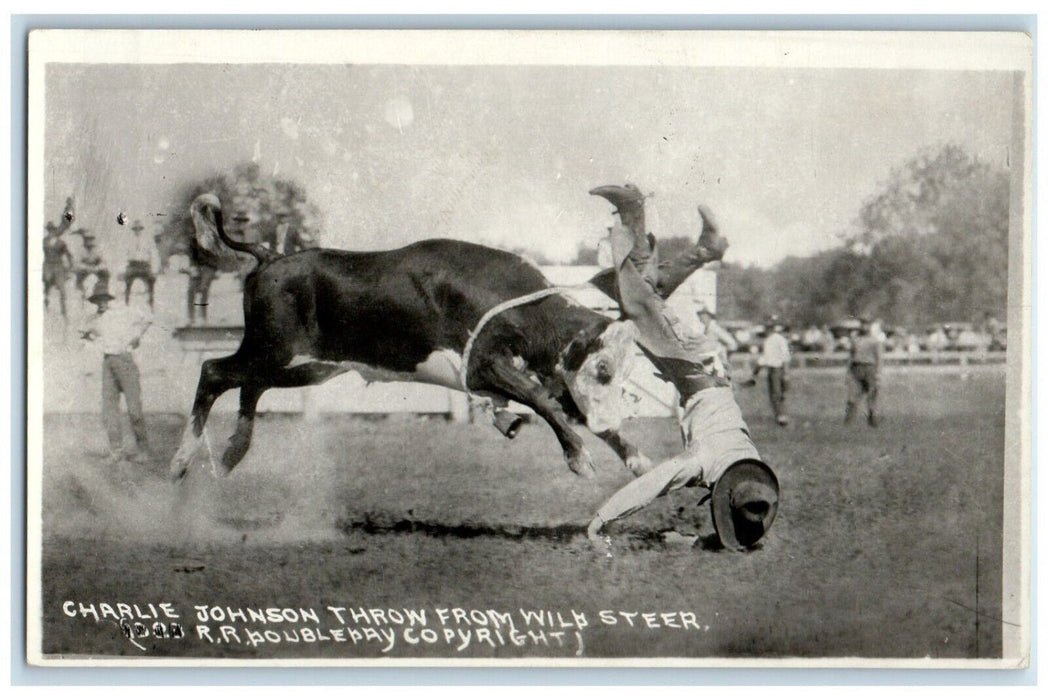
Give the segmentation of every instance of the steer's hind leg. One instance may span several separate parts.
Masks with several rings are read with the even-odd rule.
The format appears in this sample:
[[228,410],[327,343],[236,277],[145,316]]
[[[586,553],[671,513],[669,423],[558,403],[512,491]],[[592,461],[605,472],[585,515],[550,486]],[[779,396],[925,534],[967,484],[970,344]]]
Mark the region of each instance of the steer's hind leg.
[[336,365],[316,362],[271,370],[265,373],[266,384],[245,384],[240,389],[240,407],[236,429],[231,437],[221,460],[221,468],[224,474],[228,474],[243,458],[250,447],[257,405],[262,394],[271,387],[289,388],[319,384],[347,370]]
[[243,383],[248,370],[241,357],[236,354],[228,357],[204,361],[202,365],[195,398],[190,420],[184,431],[180,445],[170,464],[169,474],[172,479],[177,480],[183,477],[202,445],[204,429],[211,409],[218,397],[226,391]]
[[572,430],[562,406],[557,402],[546,388],[517,369],[510,358],[502,356],[496,356],[479,368],[480,373],[484,380],[510,398],[531,408],[550,424],[562,447],[569,467],[575,473],[588,478],[594,475],[593,462],[579,435]]
[[221,458],[221,468],[224,474],[228,474],[243,458],[250,446],[257,405],[259,399],[267,387],[251,384],[240,387],[240,406],[235,433],[229,438],[229,443]]

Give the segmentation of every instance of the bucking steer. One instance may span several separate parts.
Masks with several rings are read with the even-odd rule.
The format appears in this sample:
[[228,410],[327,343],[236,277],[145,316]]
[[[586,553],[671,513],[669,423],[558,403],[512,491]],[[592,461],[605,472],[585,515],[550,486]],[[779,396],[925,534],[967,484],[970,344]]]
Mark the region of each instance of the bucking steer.
[[[643,473],[651,462],[617,432],[630,407],[624,387],[636,354],[631,324],[612,320],[555,294],[509,308],[491,317],[473,337],[479,322],[489,310],[505,302],[545,290],[552,286],[536,267],[517,255],[475,244],[450,240],[426,240],[393,251],[365,252],[315,248],[282,257],[260,245],[232,240],[224,231],[221,204],[213,194],[198,196],[191,207],[198,243],[212,250],[219,246],[256,257],[259,266],[244,280],[244,336],[235,354],[203,362],[190,420],[169,469],[174,480],[184,475],[201,448],[210,408],[220,395],[233,388],[240,388],[239,420],[216,469],[225,475],[241,461],[250,446],[257,403],[266,389],[316,385],[347,371],[357,371],[368,381],[417,381],[462,390],[463,378],[471,393],[490,397],[498,407],[511,399],[531,408],[553,428],[572,472],[589,477],[593,472],[592,459],[570,422],[583,422],[612,448],[633,472]],[[462,372],[463,354],[469,344],[468,367]],[[511,438],[516,426],[498,426]]]

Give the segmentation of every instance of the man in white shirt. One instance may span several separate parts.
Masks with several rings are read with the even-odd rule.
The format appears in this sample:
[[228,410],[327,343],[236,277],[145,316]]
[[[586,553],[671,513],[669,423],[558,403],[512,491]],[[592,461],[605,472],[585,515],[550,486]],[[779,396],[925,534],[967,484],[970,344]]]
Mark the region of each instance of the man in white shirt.
[[756,383],[756,379],[761,370],[766,370],[769,396],[776,422],[783,427],[788,425],[789,419],[785,411],[786,369],[790,362],[789,344],[783,334],[786,327],[778,316],[772,316],[767,325],[768,333],[764,341],[761,354],[754,368],[752,378],[745,384],[752,386]]
[[[110,309],[109,304],[114,298],[108,291],[104,283],[98,283],[88,301],[98,307],[98,313],[90,319],[81,331],[81,337],[101,350],[103,354],[102,379],[102,415],[111,452],[114,459],[128,458],[138,463],[150,461],[149,445],[142,405],[139,371],[131,352],[137,348],[143,335],[151,324],[151,319],[147,313],[129,307]],[[119,402],[121,392],[124,396],[135,440],[135,448],[126,452],[122,449],[121,424]]]

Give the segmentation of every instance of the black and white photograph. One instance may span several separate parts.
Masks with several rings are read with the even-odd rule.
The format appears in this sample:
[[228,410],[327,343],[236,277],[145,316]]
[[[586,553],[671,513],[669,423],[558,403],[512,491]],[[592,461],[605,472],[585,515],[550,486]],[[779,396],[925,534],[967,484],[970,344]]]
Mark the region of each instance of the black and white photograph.
[[35,666],[721,666],[1024,669],[1030,664],[1032,41],[1020,32],[146,30],[35,30],[29,36],[27,206],[27,659]]

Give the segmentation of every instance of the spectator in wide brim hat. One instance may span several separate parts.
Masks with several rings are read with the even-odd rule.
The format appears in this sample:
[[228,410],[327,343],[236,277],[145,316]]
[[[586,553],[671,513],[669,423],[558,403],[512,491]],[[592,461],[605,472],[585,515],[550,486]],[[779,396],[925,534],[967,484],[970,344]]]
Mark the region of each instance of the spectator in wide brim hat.
[[882,344],[868,315],[859,316],[860,329],[854,331],[849,350],[849,362],[846,374],[847,394],[844,424],[851,422],[861,401],[865,398],[867,411],[867,424],[876,428],[879,424],[878,405],[877,403],[883,352]]
[[[80,332],[81,338],[99,348],[103,354],[102,373],[102,414],[112,460],[117,461],[125,458],[140,462],[151,459],[141,397],[140,373],[132,354],[151,323],[151,319],[147,313],[126,306],[110,308],[109,304],[115,298],[109,293],[107,284],[100,279],[87,300],[98,307],[98,313],[90,318]],[[120,397],[123,393],[135,440],[135,448],[128,452],[123,451],[122,424],[120,413]]]

